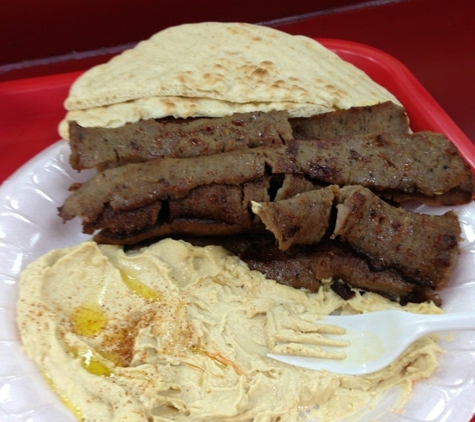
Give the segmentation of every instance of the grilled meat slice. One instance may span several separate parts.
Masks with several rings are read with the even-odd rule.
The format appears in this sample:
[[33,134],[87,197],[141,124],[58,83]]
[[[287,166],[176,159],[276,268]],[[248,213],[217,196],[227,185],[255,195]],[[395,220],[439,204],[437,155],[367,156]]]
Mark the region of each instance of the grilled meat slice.
[[[309,180],[304,174],[289,174],[275,175],[271,177],[270,195],[272,200],[278,201],[290,198],[300,193],[320,188],[326,186],[320,184],[317,182]],[[275,191],[275,195],[271,192]]]
[[[452,205],[470,202],[473,198],[474,184],[472,171],[455,147],[444,135],[426,131],[412,134],[380,134],[353,136],[315,141],[289,141],[285,149],[281,148],[273,150],[272,158],[273,162],[272,167],[274,173],[299,173],[304,174],[311,179],[341,186],[348,185],[362,185],[378,193],[390,196],[394,194],[399,195],[404,199],[415,198],[423,202],[442,205]],[[458,199],[453,193],[459,192]]]
[[[221,185],[215,184],[199,186],[191,191],[185,198],[169,200],[169,220],[173,221],[177,219],[196,219],[221,221],[231,225],[239,225],[247,229],[251,224],[252,216],[249,210],[249,204],[244,199],[244,190],[249,189],[249,185],[254,185],[259,182],[254,182],[241,185]],[[262,182],[260,191],[257,185],[253,190],[253,196],[262,198],[264,200],[268,198],[266,185]]]
[[[101,227],[108,227],[95,236],[97,243],[132,244],[149,239],[155,239],[178,234],[201,236],[210,236],[266,232],[261,219],[251,212],[251,203],[262,204],[266,216],[279,210],[282,218],[272,227],[277,231],[289,226],[289,218],[294,218],[295,237],[284,240],[287,244],[317,241],[324,235],[330,224],[330,216],[334,194],[333,187],[323,188],[318,191],[314,190],[304,193],[302,198],[297,196],[289,199],[272,202],[269,195],[270,177],[239,185],[202,185],[190,191],[189,195],[182,198],[159,202],[161,214],[155,213],[155,221],[152,216],[154,203],[134,210],[114,213],[108,206],[95,225],[90,223],[85,229],[90,234]],[[293,188],[313,188],[313,185],[297,183]],[[312,231],[297,232],[303,228],[298,226],[309,225],[310,221]],[[319,209],[320,213],[308,216],[302,213],[315,211]],[[136,218],[137,215],[148,215],[150,219]],[[308,205],[306,210],[301,208],[304,204]],[[121,224],[125,229],[121,230]]]
[[299,139],[316,140],[338,138],[338,137],[359,134],[367,134],[393,132],[398,133],[409,133],[409,122],[404,108],[389,101],[370,106],[354,107],[346,110],[342,110],[316,115],[309,118],[293,118],[289,120],[292,127],[294,138]]
[[335,192],[338,188],[334,185],[329,187],[305,192],[299,194],[291,198],[283,200],[271,202],[253,202],[252,209],[258,216],[268,230],[273,233],[278,243],[279,249],[286,250],[290,248],[293,244],[304,245],[316,243],[320,241],[326,233],[330,226],[333,203]]
[[[264,233],[265,228],[260,219],[251,212],[251,204],[254,200],[263,205],[269,215],[276,207],[288,214],[286,219],[294,218],[296,224],[305,225],[312,221],[312,233],[294,233],[294,239],[286,239],[287,243],[299,243],[305,240],[319,240],[329,227],[333,196],[333,187],[321,188],[322,192],[314,194],[313,202],[298,197],[272,202],[269,194],[271,182],[271,176],[259,180],[239,185],[202,185],[190,191],[189,195],[182,198],[159,201],[161,213],[144,224],[145,218],[137,219],[135,215],[146,215],[155,203],[139,208],[135,211],[114,212],[107,206],[96,224],[90,223],[83,229],[90,234],[102,227],[108,227],[95,235],[95,239],[98,243],[119,244],[129,245],[149,239],[156,239],[178,234],[200,236],[230,235],[244,233]],[[291,187],[279,189],[279,197],[284,197],[288,194],[296,194],[305,189],[315,189],[313,185],[300,180],[290,182],[295,178],[290,174],[286,179]],[[303,215],[304,210],[299,208],[304,202],[308,202],[308,212],[320,209],[320,214],[308,217]],[[275,229],[280,230],[287,224],[282,217]],[[121,230],[122,224],[126,230]]]
[[465,203],[471,201],[473,196],[473,174],[454,146],[442,135],[425,132],[412,135],[398,135],[392,134],[359,136],[327,141],[290,141],[286,147],[260,147],[212,155],[189,158],[167,158],[151,160],[144,163],[131,164],[105,170],[77,188],[60,209],[60,215],[65,221],[79,216],[86,225],[93,225],[100,219],[105,207],[109,206],[116,212],[127,211],[160,201],[187,197],[191,190],[203,185],[216,184],[238,185],[259,180],[266,176],[290,174],[300,174],[315,183],[323,182],[329,184],[346,185],[359,184],[369,188],[380,194],[389,195],[399,192],[410,198],[412,194],[419,199],[429,198],[430,202],[447,203],[443,193],[459,191]]
[[156,158],[167,157],[181,158],[215,154],[243,148],[251,148],[259,146],[280,145],[291,139],[316,139],[331,138],[351,134],[394,132],[408,132],[408,120],[403,108],[391,102],[387,102],[372,106],[358,107],[326,113],[309,118],[297,119],[289,119],[287,111],[236,113],[230,116],[215,118],[193,118],[183,119],[167,118],[142,120],[116,128],[84,127],[73,121],[69,123],[70,145],[71,149],[70,164],[76,170],[95,168],[99,170],[129,163],[141,162]]
[[[185,234],[197,236],[211,236],[236,234],[250,232],[258,233],[265,231],[259,220],[251,211],[250,206],[251,200],[268,201],[268,177],[255,182],[245,183],[241,185],[202,185],[190,191],[188,196],[167,201],[159,201],[161,212],[144,224],[144,219],[136,219],[134,211],[114,212],[107,208],[97,223],[102,227],[108,227],[95,236],[95,240],[99,243],[122,244],[132,244],[152,238],[161,238],[177,234]],[[90,224],[88,228],[91,234],[100,227]],[[151,207],[148,205],[137,209],[143,210],[142,215]],[[121,223],[127,227],[126,232],[120,228]]]
[[100,217],[107,204],[116,212],[125,211],[144,206],[160,200],[182,198],[188,195],[190,191],[200,186],[214,183],[236,185],[261,179],[265,176],[265,158],[261,149],[252,150],[239,150],[221,154],[191,158],[169,158],[150,160],[144,163],[130,164],[106,170],[98,174],[80,186],[75,186],[75,190],[60,209],[60,215],[65,221],[78,216],[86,223],[92,223]]
[[[341,185],[350,184],[361,184],[379,191],[399,191],[437,197],[450,190],[458,187],[471,195],[473,187],[472,173],[449,141],[437,134],[424,133],[401,138],[390,135],[383,135],[328,141],[292,141],[287,148],[258,148],[200,157],[181,159],[174,158],[151,160],[145,163],[133,164],[104,171],[82,185],[66,202],[61,214],[67,219],[82,214],[81,210],[90,206],[94,213],[100,213],[104,204],[109,203],[115,210],[130,209],[166,197],[185,196],[192,189],[202,184],[217,183],[241,183],[263,177],[266,164],[273,173],[288,173],[305,174],[312,179]],[[73,197],[81,197],[80,203]],[[444,152],[449,154],[443,159]]]
[[[94,241],[101,244],[123,245],[131,247],[138,244],[147,244],[158,239],[162,239],[167,237],[188,236],[207,237],[205,238],[217,237],[215,238],[237,235],[241,235],[244,231],[242,226],[232,225],[221,221],[187,218],[175,219],[177,220],[163,222],[131,233],[115,233],[107,229],[101,231],[94,235]],[[259,224],[248,229],[254,234],[263,234],[264,230]]]
[[157,201],[142,207],[137,208],[127,211],[115,212],[110,206],[106,205],[103,212],[97,220],[83,224],[83,232],[85,233],[92,234],[101,227],[108,227],[108,230],[113,233],[122,233],[123,236],[130,236],[134,233],[141,231],[151,226],[155,225],[158,220],[159,214],[162,209],[162,201]]
[[73,168],[79,170],[91,168],[103,169],[128,163],[141,162],[162,157],[172,157],[181,158],[215,154],[250,147],[276,144],[281,145],[283,141],[292,139],[293,135],[288,119],[288,113],[284,111],[239,113],[220,118],[200,118],[178,119],[171,118],[143,120],[116,128],[84,127],[75,122],[70,122],[69,127],[71,152],[70,163]]
[[457,261],[461,231],[458,218],[452,210],[443,215],[429,215],[410,212],[402,208],[397,208],[387,203],[367,189],[360,186],[347,186],[340,189],[338,194],[339,200],[334,237],[338,236],[349,243],[357,251],[367,257],[375,268],[395,268],[408,278],[427,285],[436,290],[445,287]]

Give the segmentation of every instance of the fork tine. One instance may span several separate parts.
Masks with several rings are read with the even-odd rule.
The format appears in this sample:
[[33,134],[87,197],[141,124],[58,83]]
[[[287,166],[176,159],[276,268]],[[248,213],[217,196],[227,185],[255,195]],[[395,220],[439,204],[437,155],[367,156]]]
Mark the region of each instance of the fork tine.
[[278,344],[273,347],[271,353],[267,356],[272,357],[278,355],[295,356],[299,356],[315,358],[331,359],[338,360],[342,360],[346,358],[346,354],[341,351],[331,351],[318,347],[314,347],[307,345],[299,343],[292,343]]
[[[328,336],[324,336],[319,333],[314,333],[304,332],[306,333],[291,331],[293,330],[281,330],[275,335],[275,339],[277,343],[292,342],[297,343],[311,344],[320,346],[339,347],[347,347],[350,343],[347,341]],[[339,335],[344,334],[344,329],[342,333],[338,333]],[[334,333],[330,331],[331,335]]]

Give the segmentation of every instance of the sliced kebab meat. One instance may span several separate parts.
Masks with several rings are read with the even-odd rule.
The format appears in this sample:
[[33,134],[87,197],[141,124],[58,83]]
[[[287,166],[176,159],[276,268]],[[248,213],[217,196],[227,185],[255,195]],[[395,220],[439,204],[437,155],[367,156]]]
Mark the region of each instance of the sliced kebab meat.
[[392,206],[367,189],[360,186],[346,186],[338,190],[338,199],[336,223],[332,237],[338,237],[350,244],[354,250],[368,258],[375,269],[394,268],[401,272],[406,278],[439,291],[446,286],[457,262],[461,232],[458,216],[451,210],[442,215],[430,215],[411,212],[403,208]]
[[[348,286],[376,292],[401,303],[430,300],[441,303],[436,292],[445,286],[457,261],[460,226],[455,213],[438,216],[418,215],[392,205],[410,200],[436,205],[456,205],[473,201],[473,173],[454,145],[443,135],[430,132],[410,133],[407,117],[403,108],[390,102],[380,104],[326,113],[309,118],[290,118],[285,111],[242,113],[223,118],[155,119],[127,124],[120,128],[84,128],[70,121],[71,164],[75,169],[97,168],[98,174],[85,183],[71,186],[72,193],[59,210],[64,221],[81,217],[84,233],[94,234],[97,242],[132,246],[166,237],[190,237],[196,242],[220,244],[239,256],[251,267],[282,283],[315,291],[323,278],[333,278],[333,289],[344,297],[352,294]],[[242,241],[244,233],[253,243]]]
[[[259,147],[206,156],[183,158],[164,158],[135,163],[105,170],[81,185],[74,186],[75,192],[67,198],[60,210],[60,215],[65,221],[80,216],[86,233],[91,233],[95,230],[111,229],[101,216],[109,206],[115,213],[126,212],[146,206],[158,201],[165,202],[187,197],[192,190],[204,185],[242,185],[276,175],[297,174],[304,176],[315,184],[360,185],[369,188],[380,195],[392,197],[400,193],[407,199],[414,198],[444,205],[470,202],[473,197],[473,175],[469,167],[450,141],[442,135],[426,132],[408,135],[394,134],[356,136],[326,141],[291,141],[284,147]],[[219,207],[219,202],[209,206]]]

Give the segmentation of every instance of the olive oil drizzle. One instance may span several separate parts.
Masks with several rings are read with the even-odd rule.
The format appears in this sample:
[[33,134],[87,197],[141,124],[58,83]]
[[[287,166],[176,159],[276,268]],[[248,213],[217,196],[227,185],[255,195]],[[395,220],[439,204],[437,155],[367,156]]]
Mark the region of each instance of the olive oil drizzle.
[[99,304],[94,303],[90,304],[85,304],[77,308],[71,315],[71,323],[72,323],[74,332],[79,335],[86,337],[92,337],[103,331],[108,322],[108,317]]
[[137,295],[143,298],[148,300],[157,301],[161,300],[161,295],[156,291],[129,273],[121,270],[120,272],[121,274],[122,280],[127,287]]
[[[91,301],[91,303],[86,303],[76,308],[71,315],[70,318],[73,330],[77,335],[90,338],[102,333],[109,322],[108,316],[99,303]],[[107,377],[114,376],[112,367],[123,366],[124,363],[119,355],[115,356],[114,352],[98,351],[89,348],[85,350],[70,349],[71,354],[76,358],[80,359],[81,366],[90,373],[94,375]],[[127,287],[136,295],[144,299],[152,301],[161,301],[160,293],[156,291],[129,273],[122,270],[120,270],[121,279]],[[131,333],[120,329],[116,336],[107,337],[106,340],[113,343],[125,341]],[[68,401],[64,398],[65,403]]]

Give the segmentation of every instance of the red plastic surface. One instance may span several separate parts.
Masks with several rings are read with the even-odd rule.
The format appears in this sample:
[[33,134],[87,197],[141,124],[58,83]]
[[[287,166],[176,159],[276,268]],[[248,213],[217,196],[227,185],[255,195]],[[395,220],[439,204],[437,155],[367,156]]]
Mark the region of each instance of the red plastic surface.
[[[0,181],[2,181],[23,164],[47,146],[58,140],[57,125],[64,115],[63,102],[67,95],[70,84],[78,77],[81,72],[69,73],[0,83],[0,115],[4,120],[0,126],[0,144],[2,148],[2,165],[0,169]],[[395,94],[406,108],[414,131],[431,130],[443,133],[456,144],[471,166],[475,169],[475,147],[465,135],[403,64],[393,57],[377,49],[358,43],[333,39],[318,39],[321,43],[366,72],[375,80]]]

